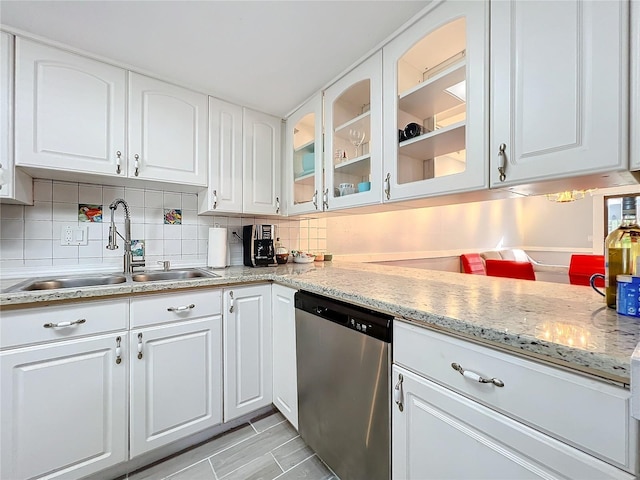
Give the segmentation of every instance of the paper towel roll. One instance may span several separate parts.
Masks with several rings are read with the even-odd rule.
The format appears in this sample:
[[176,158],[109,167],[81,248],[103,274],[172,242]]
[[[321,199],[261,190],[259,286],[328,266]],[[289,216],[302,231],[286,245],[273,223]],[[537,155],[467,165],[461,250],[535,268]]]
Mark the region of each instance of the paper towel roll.
[[227,228],[221,227],[214,227],[209,228],[208,249],[208,255],[207,266],[214,268],[225,268],[228,264],[228,257],[227,232]]

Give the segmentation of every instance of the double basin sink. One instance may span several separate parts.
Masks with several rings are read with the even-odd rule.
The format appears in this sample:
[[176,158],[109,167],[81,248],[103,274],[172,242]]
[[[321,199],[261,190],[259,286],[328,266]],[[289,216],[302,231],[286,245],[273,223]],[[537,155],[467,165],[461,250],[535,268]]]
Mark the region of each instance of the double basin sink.
[[115,285],[119,284],[126,283],[129,279],[134,282],[148,282],[172,280],[182,280],[218,277],[217,274],[199,269],[193,268],[162,271],[155,271],[135,273],[130,275],[118,274],[95,275],[89,276],[70,276],[50,278],[35,279],[31,279],[11,287],[6,291],[31,291],[99,286]]

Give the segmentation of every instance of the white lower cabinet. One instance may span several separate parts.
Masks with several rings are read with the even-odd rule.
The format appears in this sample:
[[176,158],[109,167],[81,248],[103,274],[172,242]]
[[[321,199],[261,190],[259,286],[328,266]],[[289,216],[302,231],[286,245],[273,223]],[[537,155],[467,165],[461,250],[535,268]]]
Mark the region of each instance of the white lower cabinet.
[[638,424],[630,417],[629,394],[627,389],[521,358],[397,320],[394,324],[394,351],[392,421],[392,459],[393,479],[457,479],[500,478],[512,480],[530,478],[561,479],[633,479],[638,472]]
[[222,316],[218,314],[199,319],[147,328],[132,331],[130,337],[131,393],[130,438],[131,458],[222,422],[222,369],[220,352],[222,347]]
[[271,285],[259,285],[224,289],[224,389],[224,421],[226,422],[272,403],[272,368]]
[[538,478],[551,479],[567,479],[572,478],[600,480],[607,478],[631,480],[635,477],[589,455],[479,404],[474,401],[400,367],[394,366],[393,381],[400,391],[399,401],[403,407],[402,412],[397,404],[392,407],[392,451],[393,479],[437,480],[448,479],[502,479],[509,480]]
[[[117,353],[126,352],[127,332],[116,332],[107,334],[9,350],[0,353],[1,405],[1,441],[2,445],[0,479],[64,478],[79,478],[127,460],[127,364]],[[125,348],[117,352],[118,344]]]
[[294,296],[297,290],[288,287],[272,284],[272,322],[273,344],[273,403],[294,427],[298,429],[297,367],[296,352],[295,309]]

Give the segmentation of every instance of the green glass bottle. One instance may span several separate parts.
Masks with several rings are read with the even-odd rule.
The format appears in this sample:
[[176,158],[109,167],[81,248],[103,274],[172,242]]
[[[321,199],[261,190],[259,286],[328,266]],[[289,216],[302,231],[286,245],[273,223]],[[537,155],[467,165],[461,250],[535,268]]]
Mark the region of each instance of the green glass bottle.
[[638,275],[637,268],[637,263],[640,256],[640,227],[637,222],[635,197],[623,197],[622,212],[623,217],[621,225],[607,236],[605,243],[605,300],[608,307],[616,308],[617,282],[617,275]]

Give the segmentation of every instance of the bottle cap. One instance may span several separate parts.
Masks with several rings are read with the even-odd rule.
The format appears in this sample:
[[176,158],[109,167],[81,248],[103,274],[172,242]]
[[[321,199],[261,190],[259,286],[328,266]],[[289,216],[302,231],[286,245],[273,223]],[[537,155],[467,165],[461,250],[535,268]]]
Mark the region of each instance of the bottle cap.
[[634,197],[623,197],[622,204],[622,209],[623,215],[626,214],[630,214],[635,215],[636,211],[636,198]]

